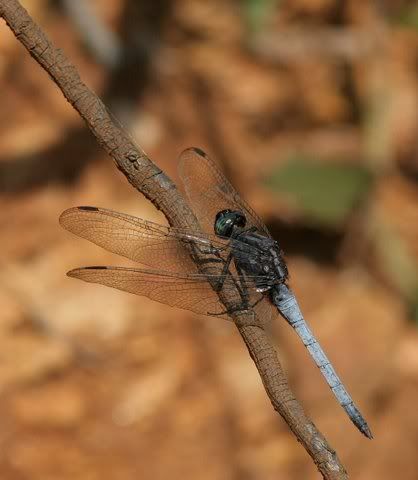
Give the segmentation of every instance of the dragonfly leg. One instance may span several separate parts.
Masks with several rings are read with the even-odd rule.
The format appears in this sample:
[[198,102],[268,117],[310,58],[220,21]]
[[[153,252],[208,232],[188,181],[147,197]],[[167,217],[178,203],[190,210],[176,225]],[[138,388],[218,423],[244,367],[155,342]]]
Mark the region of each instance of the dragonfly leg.
[[215,263],[224,263],[224,260],[220,258],[206,258],[200,259],[200,258],[196,261],[198,261],[200,265]]
[[[246,289],[245,284],[241,284],[243,285],[237,285],[237,287],[240,293],[243,303],[244,304],[246,305],[246,309],[248,309],[249,305],[248,300],[248,292]],[[234,264],[240,279],[244,279],[245,277],[244,271],[242,269],[239,265],[235,258],[234,259]]]
[[261,295],[259,299],[257,299],[254,303],[249,306],[252,308],[253,308],[261,302],[264,298],[265,297]]
[[[247,312],[248,308],[243,308],[243,305],[235,307],[233,309],[229,310],[225,310],[219,313],[214,313],[208,312],[208,315],[215,316],[222,316],[226,314],[230,315],[234,313]],[[235,323],[239,326],[260,326],[260,322],[259,321],[255,321],[253,316],[253,320],[249,319],[244,320],[244,321],[239,318],[235,319]],[[254,302],[250,307],[253,308],[259,303],[263,300],[263,296],[262,296]]]
[[[248,295],[243,291],[243,287],[239,283],[239,282],[234,275],[231,275],[234,283],[242,300],[241,305],[234,308],[230,310],[226,310],[216,314],[207,312],[209,315],[216,316],[221,316],[227,314],[231,314],[236,312],[245,311],[249,309],[248,300]],[[225,281],[225,279],[228,274],[230,265],[234,255],[230,253],[226,261],[218,283],[214,285],[215,291],[219,292],[222,288]],[[243,278],[243,272],[237,264],[234,258],[234,263],[240,278]],[[255,305],[261,301],[262,297],[253,304]]]
[[219,281],[214,285],[215,291],[217,292],[221,291],[228,273],[231,262],[233,257],[232,253],[230,253],[227,258],[221,273]]
[[221,312],[217,313],[207,312],[207,315],[214,316],[232,315],[232,314],[245,311],[246,310],[241,307],[243,306],[236,306],[229,310],[225,310]]

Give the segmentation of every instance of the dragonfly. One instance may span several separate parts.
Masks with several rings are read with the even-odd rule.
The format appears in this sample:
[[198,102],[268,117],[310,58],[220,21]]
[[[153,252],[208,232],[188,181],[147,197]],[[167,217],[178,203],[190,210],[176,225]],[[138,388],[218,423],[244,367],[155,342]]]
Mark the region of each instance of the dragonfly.
[[[60,224],[69,231],[102,247],[111,252],[125,257],[147,268],[138,268],[107,266],[92,266],[73,269],[67,275],[87,282],[101,284],[200,314],[229,319],[234,314],[251,310],[266,323],[279,313],[294,330],[300,338],[340,404],[359,431],[369,438],[373,438],[369,426],[352,399],[304,318],[295,296],[288,284],[289,274],[279,243],[273,239],[263,221],[237,192],[218,167],[205,152],[197,148],[188,148],[179,156],[179,173],[189,202],[201,226],[201,231],[167,226],[103,208],[87,206],[74,207],[64,211],[60,217]],[[229,299],[227,309],[223,300]]]

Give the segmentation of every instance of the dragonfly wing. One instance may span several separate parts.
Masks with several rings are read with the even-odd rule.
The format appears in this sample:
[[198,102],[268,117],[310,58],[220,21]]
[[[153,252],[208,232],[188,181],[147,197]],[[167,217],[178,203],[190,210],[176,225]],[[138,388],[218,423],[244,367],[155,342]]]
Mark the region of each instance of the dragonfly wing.
[[247,203],[237,192],[218,167],[205,152],[197,148],[190,148],[183,151],[179,158],[179,172],[192,208],[199,220],[203,229],[209,233],[213,233],[216,214],[220,211],[227,209],[235,209],[241,211],[246,215],[248,228],[254,226],[262,233],[270,237],[271,236],[267,228],[261,219]]
[[[161,303],[188,310],[200,314],[214,316],[230,320],[224,306],[220,303],[218,295],[214,291],[209,281],[215,282],[219,280],[220,276],[199,274],[180,275],[175,273],[144,269],[132,268],[95,266],[74,269],[67,273],[70,276],[87,282],[100,284],[152,299]],[[236,284],[230,275],[224,279],[221,291],[225,295],[229,297],[236,294]],[[260,311],[267,308],[264,304],[263,294],[253,291],[250,300]],[[235,310],[242,310],[241,298],[236,304]]]
[[60,217],[60,224],[69,231],[98,245],[113,253],[126,257],[136,262],[152,267],[170,271],[181,271],[185,273],[198,273],[197,267],[190,257],[190,252],[187,248],[193,241],[207,262],[211,261],[215,263],[226,256],[227,242],[214,236],[211,237],[193,234],[185,230],[175,229],[128,215],[110,210],[94,207],[76,207],[64,211]]

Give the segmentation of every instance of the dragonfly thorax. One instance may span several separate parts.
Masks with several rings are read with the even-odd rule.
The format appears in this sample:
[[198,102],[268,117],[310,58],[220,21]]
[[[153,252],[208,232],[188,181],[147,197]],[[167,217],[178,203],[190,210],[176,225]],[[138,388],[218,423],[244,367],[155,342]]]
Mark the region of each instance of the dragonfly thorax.
[[250,276],[256,277],[255,283],[256,289],[261,292],[270,290],[275,285],[286,282],[288,274],[287,269],[281,254],[280,248],[276,241],[253,230],[243,231],[232,240],[231,245],[234,255],[234,260],[239,270]]
[[214,231],[216,235],[226,238],[230,238],[237,229],[242,229],[246,224],[246,216],[241,212],[227,209],[221,211],[217,213],[215,220],[214,227]]

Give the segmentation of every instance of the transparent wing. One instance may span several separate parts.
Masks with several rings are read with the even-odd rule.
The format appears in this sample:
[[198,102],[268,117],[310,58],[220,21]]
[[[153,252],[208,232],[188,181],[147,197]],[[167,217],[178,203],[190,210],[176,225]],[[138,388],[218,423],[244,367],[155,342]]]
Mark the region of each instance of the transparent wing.
[[222,210],[226,209],[230,209],[242,211],[246,215],[247,221],[247,226],[256,228],[267,236],[271,236],[267,228],[261,219],[237,192],[218,167],[203,151],[197,148],[190,148],[183,151],[179,158],[179,172],[192,208],[199,220],[203,229],[209,233],[213,233],[214,229],[214,221],[217,213]]
[[128,258],[139,263],[164,270],[173,271],[180,271],[184,273],[198,273],[196,265],[192,260],[186,247],[193,241],[198,244],[202,254],[215,258],[228,249],[228,243],[214,236],[210,239],[204,236],[192,234],[184,230],[175,229],[128,215],[105,209],[94,207],[77,207],[66,210],[62,213],[59,220],[61,225],[67,230],[100,246],[111,252]]
[[[104,267],[84,268],[72,270],[69,275],[89,282],[98,283],[139,295],[143,295],[160,302],[202,314],[219,316],[223,318],[229,318],[212,287],[210,282],[217,283],[220,279],[220,273],[230,252],[229,242],[214,235],[193,233],[187,230],[176,229],[110,210],[94,207],[76,207],[64,211],[60,217],[60,224],[69,231],[102,247],[109,251],[126,257],[139,263],[153,267],[159,270],[129,269],[117,267]],[[254,278],[239,276],[232,263],[229,269],[230,275],[224,276],[222,289],[220,293],[230,300],[235,298],[236,308],[243,309],[243,299],[239,297],[239,292],[246,295],[247,306],[255,305],[256,313],[267,322],[271,315],[271,304],[255,288]],[[198,248],[200,255],[199,260],[205,263],[205,271],[214,274],[200,273],[196,264],[191,258],[188,247],[191,243]],[[234,249],[240,249],[240,242],[235,242]],[[243,243],[242,249],[249,248]]]
[[[214,316],[230,320],[224,306],[220,303],[219,298],[212,288],[209,282],[217,282],[221,278],[215,275],[195,274],[183,275],[167,272],[145,269],[95,266],[91,267],[78,268],[70,271],[67,275],[87,282],[100,284],[138,295],[147,297],[164,304],[188,310],[200,314]],[[264,296],[253,288],[248,288],[248,295],[247,300],[249,305],[254,305],[259,318],[267,319],[271,313],[271,305]],[[242,297],[237,296],[237,285],[233,276],[227,276],[223,281],[221,293],[229,298],[237,298],[236,304],[233,311],[243,309]],[[247,287],[253,286],[253,279],[243,280]]]
[[[208,264],[212,263],[215,267],[225,261],[230,251],[229,242],[214,235],[204,234],[197,234],[188,230],[176,229],[110,210],[94,207],[77,207],[66,210],[62,213],[59,220],[61,225],[67,230],[100,246],[111,252],[123,256],[141,264],[160,269],[185,273],[199,273],[195,262],[191,259],[189,246],[192,242],[200,254],[200,259]],[[237,250],[249,248],[236,240],[233,247]]]

